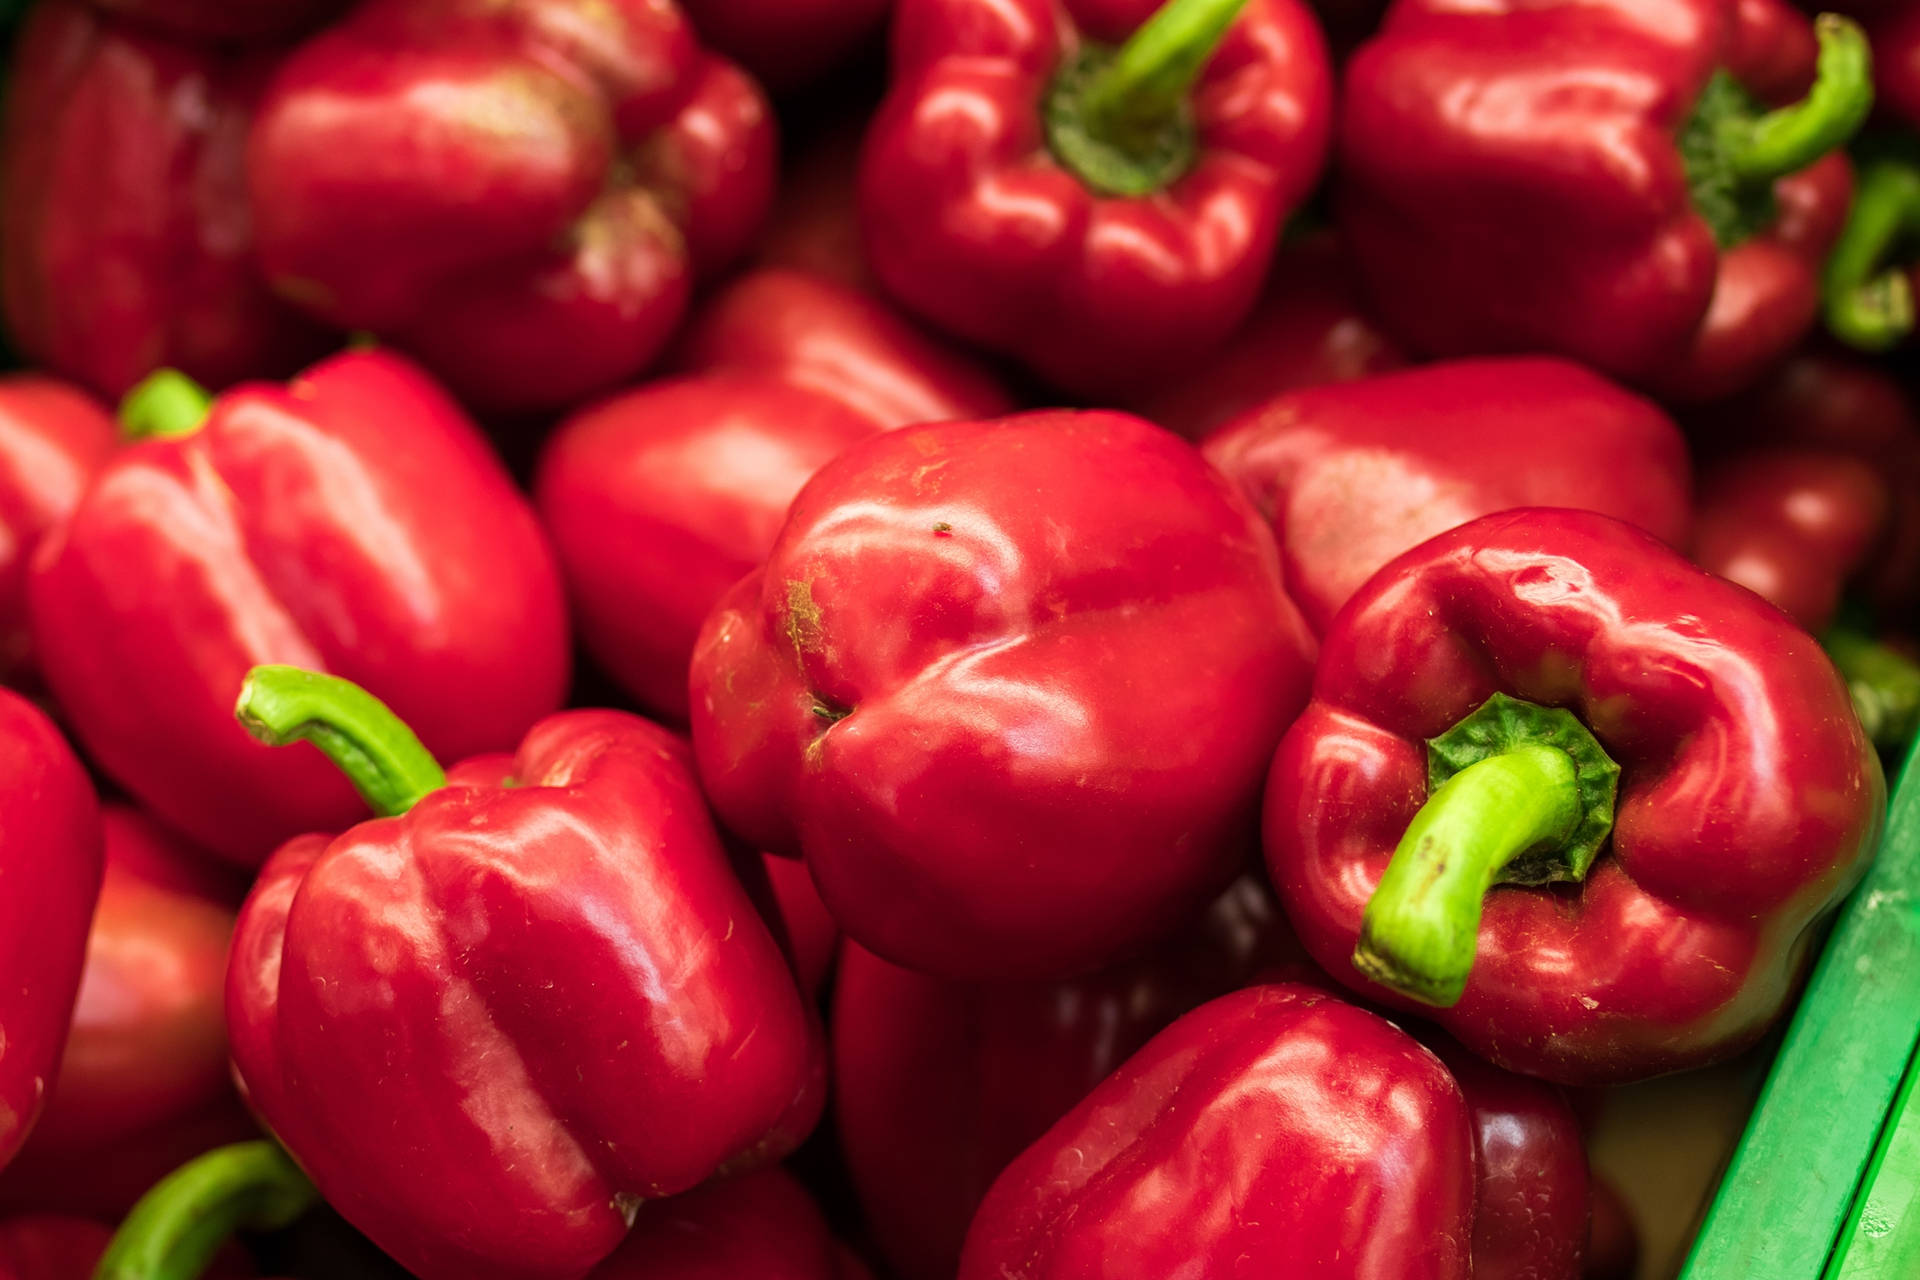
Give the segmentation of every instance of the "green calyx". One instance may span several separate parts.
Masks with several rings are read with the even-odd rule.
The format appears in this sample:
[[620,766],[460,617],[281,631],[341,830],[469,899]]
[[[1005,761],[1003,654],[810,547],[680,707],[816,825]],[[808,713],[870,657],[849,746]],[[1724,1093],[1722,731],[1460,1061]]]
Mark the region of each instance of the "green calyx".
[[130,440],[177,437],[192,434],[203,425],[212,403],[212,396],[190,377],[174,369],[160,369],[149,375],[129,390],[119,404],[118,418],[123,434]]
[[1877,748],[1891,754],[1903,753],[1920,730],[1920,666],[1859,630],[1845,624],[1837,624],[1824,634],[1821,642],[1845,680],[1864,731]]
[[1771,222],[1775,212],[1772,185],[1778,179],[1805,168],[1845,144],[1866,120],[1873,102],[1870,47],[1859,25],[1837,15],[1823,14],[1816,21],[1819,55],[1814,86],[1802,101],[1769,112],[1724,69],[1714,72],[1677,140],[1694,206],[1723,248],[1744,242]]
[[147,1192],[126,1217],[92,1275],[94,1280],[192,1280],[200,1275],[237,1230],[276,1231],[293,1223],[319,1200],[314,1186],[279,1146],[270,1140],[255,1140],[213,1150],[180,1167]]
[[1907,267],[1895,264],[1903,246],[1920,241],[1920,166],[1911,155],[1888,154],[1867,161],[1860,171],[1847,223],[1828,260],[1823,280],[1823,304],[1828,328],[1840,340],[1863,351],[1884,351],[1898,344],[1915,326],[1915,297]]
[[375,813],[389,817],[404,813],[427,794],[446,785],[445,773],[408,727],[390,709],[359,686],[338,677],[289,666],[265,665],[253,668],[244,681],[234,713],[250,735],[272,747],[300,741],[310,742],[343,771]]
[[1581,881],[1604,846],[1613,826],[1619,769],[1574,713],[1496,694],[1477,710],[1428,744],[1429,796],[1405,832],[1364,913],[1353,964],[1370,979],[1428,1004],[1446,1008],[1460,999],[1475,955],[1484,896],[1495,884],[1536,885]]
[[1098,194],[1117,197],[1137,197],[1165,190],[1191,169],[1198,152],[1197,131],[1189,98],[1190,90],[1247,0],[1168,0],[1121,47],[1086,43],[1061,66],[1042,103],[1043,124],[1049,145],[1058,161]]

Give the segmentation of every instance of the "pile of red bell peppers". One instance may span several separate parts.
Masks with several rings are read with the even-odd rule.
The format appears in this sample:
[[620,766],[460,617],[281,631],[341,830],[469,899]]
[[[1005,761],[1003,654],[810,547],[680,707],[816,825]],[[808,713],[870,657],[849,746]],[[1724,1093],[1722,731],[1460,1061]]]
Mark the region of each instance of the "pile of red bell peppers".
[[1920,3],[1860,0],[1829,13],[1765,0],[34,0],[7,35],[0,215],[0,1048],[0,1277],[11,1280],[413,1276],[439,1280],[1623,1280],[1636,1274],[1635,1188],[1591,1167],[1585,1137],[1599,1090],[1734,1060],[1786,1016],[1828,921],[1877,853],[1891,767],[1920,728]]

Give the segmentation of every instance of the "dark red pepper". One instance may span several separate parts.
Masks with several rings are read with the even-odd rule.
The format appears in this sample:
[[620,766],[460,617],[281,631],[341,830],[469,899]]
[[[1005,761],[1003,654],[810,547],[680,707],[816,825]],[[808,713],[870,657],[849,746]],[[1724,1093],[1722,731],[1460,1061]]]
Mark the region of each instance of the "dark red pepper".
[[112,1216],[122,1214],[160,1177],[201,1151],[256,1134],[230,1083],[223,1003],[228,946],[241,887],[199,853],[162,831],[136,810],[111,805],[103,812],[105,873],[93,918],[71,1027],[41,1122],[0,1181],[0,1197],[9,1203]]
[[102,465],[118,441],[111,417],[85,393],[58,381],[30,373],[0,376],[0,681],[31,682],[31,646],[26,602],[28,563],[42,536],[73,510],[93,473]]
[[480,756],[445,774],[387,709],[343,680],[272,666],[250,674],[238,710],[249,730],[272,744],[308,739],[350,774],[379,818],[332,838],[306,835],[285,845],[265,866],[236,929],[227,1005],[235,1068],[251,1103],[336,1209],[423,1280],[575,1280],[619,1246],[641,1201],[686,1191],[714,1175],[781,1158],[812,1129],[825,1095],[820,1034],[777,944],[760,924],[712,829],[683,742],[643,720],[613,711],[568,711],[535,725],[515,756]]
[[1474,1136],[1467,1099],[1440,1060],[1393,1024],[1312,987],[1256,986],[1205,1004],[1161,1033],[1000,1174],[970,1228],[958,1280],[1164,1280],[1171,1276],[1313,1276],[1327,1280],[1462,1280],[1479,1275],[1472,1256],[1475,1188]]
[[8,883],[0,904],[0,1000],[0,1168],[18,1153],[42,1111],[67,1035],[86,950],[88,930],[102,876],[102,840],[98,804],[85,770],[47,716],[19,696],[0,688],[0,814],[0,872]]
[[[1750,384],[1799,340],[1816,316],[1820,266],[1846,215],[1851,177],[1841,146],[1871,107],[1865,37],[1846,19],[1821,18],[1818,74],[1809,22],[1779,0],[1673,0],[1651,9],[1627,0],[1497,0],[1464,8],[1447,0],[1396,0],[1379,35],[1351,59],[1342,85],[1340,221],[1383,321],[1412,347],[1436,356],[1543,350],[1576,359],[1612,376],[1683,399],[1715,398]],[[1807,91],[1803,102],[1764,112]]]
[[742,63],[762,82],[777,90],[796,88],[819,78],[879,35],[892,8],[894,0],[683,0],[683,5],[704,38],[717,49]]
[[865,246],[873,271],[893,296],[943,329],[1016,359],[1064,390],[1109,396],[1155,384],[1219,345],[1252,309],[1285,219],[1316,183],[1329,141],[1332,78],[1318,26],[1299,0],[1172,0],[1156,8],[1156,0],[899,0],[893,25],[893,85],[868,134],[859,184]]
[[261,107],[248,150],[248,174],[260,260],[277,290],[330,323],[374,332],[415,353],[469,403],[496,410],[560,408],[617,385],[640,371],[672,337],[695,280],[712,276],[748,248],[770,200],[775,175],[773,117],[759,89],[733,65],[701,49],[681,12],[661,0],[375,0],[305,45],[283,65]]
[[1244,324],[1229,339],[1193,366],[1128,406],[1142,416],[1196,441],[1244,412],[1285,393],[1307,387],[1356,380],[1401,367],[1404,357],[1364,311],[1354,289],[1347,257],[1333,236],[1319,235],[1281,249],[1275,261],[1272,286]]
[[95,7],[184,38],[211,42],[276,40],[295,35],[347,7],[348,0],[90,0]]
[[1493,511],[1536,505],[1582,507],[1628,519],[1674,545],[1684,545],[1689,523],[1689,465],[1684,438],[1659,407],[1569,362],[1539,357],[1455,361],[1292,393],[1249,412],[1208,438],[1203,449],[1208,460],[1240,485],[1269,519],[1279,543],[1289,589],[1317,631],[1324,631],[1342,606],[1383,564],[1429,537]]
[[1192,919],[1238,872],[1266,754],[1291,718],[1307,681],[1313,642],[1285,591],[1271,539],[1248,503],[1179,439],[1126,414],[1051,412],[991,421],[906,427],[854,445],[819,472],[797,498],[764,567],[733,588],[707,619],[691,665],[692,730],[707,793],[728,825],[759,849],[804,853],[824,900],[848,936],[893,961],[952,977],[1061,977],[1103,965]]
[[1428,541],[1387,566],[1352,599],[1325,636],[1312,704],[1288,733],[1274,762],[1265,806],[1268,867],[1303,944],[1337,978],[1367,995],[1432,1016],[1474,1051],[1505,1067],[1570,1083],[1615,1083],[1720,1060],[1753,1042],[1780,1013],[1801,971],[1815,925],[1857,879],[1877,844],[1886,795],[1880,769],[1830,661],[1811,637],[1758,597],[1695,568],[1645,533],[1593,512],[1527,509],[1485,517]]
[[321,332],[269,293],[255,265],[243,166],[247,129],[277,53],[230,54],[168,40],[102,17],[89,5],[53,0],[36,6],[16,42],[7,93],[4,145],[0,149],[0,287],[10,339],[33,362],[115,398],[156,368],[172,365],[217,388],[247,377],[284,376],[325,347]]
[[4,1280],[89,1280],[113,1233],[110,1227],[87,1218],[56,1214],[32,1213],[17,1215],[0,1220],[0,1277]]
[[624,1245],[590,1274],[590,1280],[872,1280],[863,1265],[834,1238],[810,1196],[791,1175],[777,1168],[714,1183],[641,1208]]
[[122,451],[99,474],[68,523],[43,546],[29,590],[35,641],[46,680],[91,756],[159,818],[226,858],[254,865],[292,834],[343,827],[360,809],[351,789],[319,760],[264,750],[232,722],[231,703],[248,668],[270,660],[335,670],[390,698],[435,750],[452,755],[504,748],[563,697],[569,659],[560,575],[533,514],[470,419],[430,380],[400,357],[374,350],[338,355],[284,386],[244,385],[208,405],[196,387],[155,379],[122,410],[131,433],[148,438]]

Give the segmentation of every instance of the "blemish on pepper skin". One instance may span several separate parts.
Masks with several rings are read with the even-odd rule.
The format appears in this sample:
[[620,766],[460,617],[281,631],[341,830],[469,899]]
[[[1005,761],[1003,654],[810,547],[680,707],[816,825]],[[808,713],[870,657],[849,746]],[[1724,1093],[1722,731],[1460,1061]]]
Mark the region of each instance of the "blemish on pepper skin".
[[951,536],[953,526],[948,522],[942,521],[934,524],[933,531],[937,536]]
[[821,612],[812,595],[811,583],[803,581],[788,581],[786,592],[787,615],[786,626],[788,637],[798,656],[804,659],[809,650],[819,650],[822,637]]

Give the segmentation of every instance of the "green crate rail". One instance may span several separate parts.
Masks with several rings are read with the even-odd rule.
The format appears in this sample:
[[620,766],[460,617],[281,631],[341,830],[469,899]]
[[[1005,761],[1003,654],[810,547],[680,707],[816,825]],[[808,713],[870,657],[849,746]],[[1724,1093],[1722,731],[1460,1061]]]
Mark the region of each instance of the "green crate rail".
[[1682,1271],[1681,1280],[1920,1280],[1920,1093],[1915,1092],[1920,1042],[1920,770],[1913,754],[1900,775],[1880,856],[1840,915],[1796,1012],[1742,1139]]

